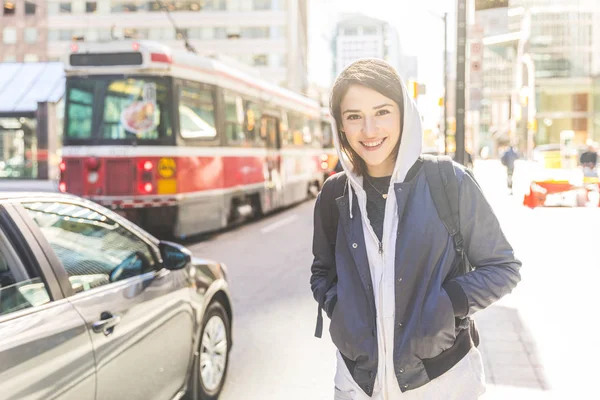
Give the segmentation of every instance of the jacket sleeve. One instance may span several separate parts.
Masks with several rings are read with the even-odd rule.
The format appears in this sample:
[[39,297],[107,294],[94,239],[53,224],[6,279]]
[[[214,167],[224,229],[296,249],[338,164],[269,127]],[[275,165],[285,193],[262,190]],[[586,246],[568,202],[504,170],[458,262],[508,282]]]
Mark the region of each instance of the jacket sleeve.
[[326,288],[328,274],[331,269],[335,269],[335,255],[332,247],[327,238],[324,227],[321,211],[321,194],[319,194],[316,201],[314,213],[313,253],[314,259],[311,268],[311,275],[310,282],[313,296],[318,303],[321,295],[326,291],[325,296],[325,300],[323,308],[330,318],[337,301],[337,288],[336,279],[330,288]]
[[444,286],[450,297],[457,317],[462,318],[470,315],[489,306],[513,290],[520,280],[520,271],[521,263],[515,256],[512,248],[503,233],[497,218],[478,185],[469,173],[465,173],[460,188],[460,229],[464,239],[466,256],[474,269],[465,275],[453,279]]

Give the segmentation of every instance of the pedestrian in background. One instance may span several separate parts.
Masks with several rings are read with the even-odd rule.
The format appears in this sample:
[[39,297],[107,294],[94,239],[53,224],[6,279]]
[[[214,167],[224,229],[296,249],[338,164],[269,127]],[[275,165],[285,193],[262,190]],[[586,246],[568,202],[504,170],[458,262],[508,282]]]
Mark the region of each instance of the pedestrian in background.
[[512,180],[515,166],[515,162],[519,157],[513,146],[509,146],[507,150],[503,154],[501,158],[502,164],[506,167],[507,173],[507,187],[512,190]]
[[[515,257],[490,206],[472,177],[461,165],[453,164],[460,195],[459,222],[461,235],[456,233],[451,237],[464,239],[453,242],[437,212],[424,171],[430,164],[421,155],[422,131],[420,115],[397,72],[386,62],[374,59],[362,59],[348,66],[338,77],[332,89],[330,105],[336,129],[335,143],[344,171],[326,180],[315,206],[311,288],[319,306],[330,318],[330,335],[337,348],[337,368],[335,376],[335,399],[368,400],[424,399],[465,400],[475,399],[485,392],[485,382],[481,355],[473,343],[478,343],[478,335],[470,318],[475,312],[487,307],[511,291],[520,280],[520,263]],[[467,256],[474,269],[466,274],[456,276],[459,250]],[[318,322],[316,335],[320,336],[321,326]],[[336,193],[328,198],[324,193]]]
[[595,169],[596,169],[597,161],[598,156],[596,148],[593,143],[589,143],[588,146],[587,151],[583,152],[580,157],[580,163],[584,171],[584,176],[588,177],[592,177],[597,176]]

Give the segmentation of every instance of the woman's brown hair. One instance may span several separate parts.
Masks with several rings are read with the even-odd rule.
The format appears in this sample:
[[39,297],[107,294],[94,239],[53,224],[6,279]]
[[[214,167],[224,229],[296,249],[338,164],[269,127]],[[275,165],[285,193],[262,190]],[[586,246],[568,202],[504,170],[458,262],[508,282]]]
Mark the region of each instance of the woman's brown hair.
[[352,148],[349,143],[342,129],[341,110],[341,103],[343,99],[352,85],[360,85],[374,90],[397,103],[400,113],[400,137],[394,151],[394,156],[397,156],[402,138],[402,134],[404,115],[404,111],[403,90],[400,77],[394,68],[385,61],[377,59],[361,59],[351,64],[342,71],[337,78],[332,88],[330,99],[330,107],[331,113],[334,118],[342,151],[347,155],[352,165],[354,172],[359,176],[365,174],[367,170],[364,162]]

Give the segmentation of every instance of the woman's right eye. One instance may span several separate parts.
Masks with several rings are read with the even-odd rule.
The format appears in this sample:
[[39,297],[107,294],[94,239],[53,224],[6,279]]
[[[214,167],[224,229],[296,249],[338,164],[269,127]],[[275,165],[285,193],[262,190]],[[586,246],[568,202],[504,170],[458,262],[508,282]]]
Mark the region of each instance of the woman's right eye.
[[347,120],[355,120],[360,118],[361,117],[357,114],[351,114],[347,116]]

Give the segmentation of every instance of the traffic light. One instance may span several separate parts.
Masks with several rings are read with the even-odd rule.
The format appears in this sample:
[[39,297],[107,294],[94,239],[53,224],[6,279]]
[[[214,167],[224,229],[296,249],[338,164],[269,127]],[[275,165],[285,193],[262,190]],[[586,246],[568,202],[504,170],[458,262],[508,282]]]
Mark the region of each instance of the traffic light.
[[419,86],[418,82],[410,80],[408,82],[408,87],[409,93],[411,97],[416,99],[418,97],[419,91]]

